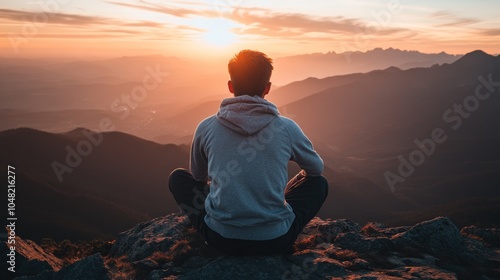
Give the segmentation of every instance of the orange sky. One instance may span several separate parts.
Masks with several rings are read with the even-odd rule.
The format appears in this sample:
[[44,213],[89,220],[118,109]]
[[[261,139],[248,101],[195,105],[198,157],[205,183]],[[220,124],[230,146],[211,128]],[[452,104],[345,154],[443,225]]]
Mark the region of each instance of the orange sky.
[[12,1],[0,4],[0,55],[11,57],[56,56],[86,57],[131,55],[158,53],[166,56],[193,57],[226,57],[243,48],[258,49],[274,56],[321,52],[364,51],[379,47],[430,52],[446,52],[454,54],[463,54],[479,48],[494,55],[500,53],[500,1],[493,0],[471,1],[430,1],[395,0],[375,1],[360,0],[344,1],[252,1],[238,0],[176,1],[116,0],[103,1],[93,0],[41,0],[37,2],[23,1]]

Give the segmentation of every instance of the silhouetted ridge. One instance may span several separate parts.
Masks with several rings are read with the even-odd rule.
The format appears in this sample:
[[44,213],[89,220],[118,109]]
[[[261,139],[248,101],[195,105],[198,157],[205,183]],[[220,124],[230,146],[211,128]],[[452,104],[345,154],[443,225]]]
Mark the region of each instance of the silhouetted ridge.
[[391,73],[401,72],[402,70],[400,68],[393,66],[386,68],[385,71]]
[[11,129],[0,131],[0,144],[8,146],[5,148],[7,149],[11,143],[15,143],[17,147],[22,147],[23,151],[26,151],[26,149],[33,149],[37,147],[31,144],[35,139],[39,143],[43,143],[52,142],[52,144],[60,142],[56,142],[58,138],[53,136],[58,135],[56,134],[32,128],[23,127],[19,128]]
[[50,134],[50,133],[42,131],[42,130],[33,129],[33,128],[22,127],[20,128],[16,128],[0,131],[0,135],[4,135],[22,133],[41,133]]
[[71,137],[81,137],[83,131],[97,133],[94,131],[90,130],[83,127],[79,127],[75,128],[66,132],[60,133],[63,135]]
[[456,61],[453,65],[472,66],[478,66],[495,62],[499,59],[498,58],[488,54],[481,50],[476,50],[474,51],[469,53],[465,55],[461,58]]
[[[15,202],[19,209],[16,213],[22,222],[16,230],[23,232],[26,237],[37,240],[48,236],[56,240],[71,239],[90,239],[105,236],[109,237],[139,222],[178,210],[166,187],[169,172],[178,167],[187,167],[189,154],[184,147],[173,145],[163,145],[120,132],[107,132],[97,135],[97,131],[79,128],[63,133],[49,133],[28,128],[20,128],[0,132],[0,164],[5,167],[9,165],[16,167],[16,181],[19,186],[16,193],[24,199]],[[57,217],[52,220],[46,217]]]

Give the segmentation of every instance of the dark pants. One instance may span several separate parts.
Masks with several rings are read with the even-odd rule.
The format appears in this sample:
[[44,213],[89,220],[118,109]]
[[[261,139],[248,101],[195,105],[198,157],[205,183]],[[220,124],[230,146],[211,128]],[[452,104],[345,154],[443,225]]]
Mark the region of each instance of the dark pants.
[[291,206],[296,217],[288,232],[282,236],[271,240],[245,240],[224,238],[219,234],[208,227],[204,221],[206,213],[204,203],[209,190],[209,185],[194,180],[190,172],[184,169],[176,169],[170,174],[169,183],[169,188],[181,210],[189,217],[191,223],[210,245],[223,252],[230,254],[260,254],[289,253],[293,251],[293,244],[303,229],[312,218],[314,218],[324,202],[328,194],[328,185],[327,181],[323,176],[311,177],[303,177],[300,173],[289,181],[285,190],[285,198],[288,204]]

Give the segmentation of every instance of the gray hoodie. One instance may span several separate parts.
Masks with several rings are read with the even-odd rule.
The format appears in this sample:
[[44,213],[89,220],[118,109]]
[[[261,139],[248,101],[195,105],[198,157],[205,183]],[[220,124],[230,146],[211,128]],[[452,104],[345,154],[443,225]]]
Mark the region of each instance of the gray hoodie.
[[295,122],[280,115],[275,105],[262,98],[245,95],[223,100],[217,114],[202,121],[196,130],[191,150],[190,170],[197,181],[210,181],[210,191],[205,202],[206,215],[204,220],[210,228],[226,238],[252,240],[267,240],[277,238],[288,231],[295,217],[291,207],[285,200],[284,193],[288,178],[287,165],[289,160],[295,161],[310,176],[319,176],[323,170],[323,161],[314,150],[310,141]]

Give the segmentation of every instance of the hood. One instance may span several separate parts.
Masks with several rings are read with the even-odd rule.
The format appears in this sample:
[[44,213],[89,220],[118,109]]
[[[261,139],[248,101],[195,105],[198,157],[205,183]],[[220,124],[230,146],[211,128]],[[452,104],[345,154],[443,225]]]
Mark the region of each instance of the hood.
[[248,136],[256,133],[266,126],[280,114],[276,106],[270,102],[260,97],[244,95],[231,98],[223,99],[216,117],[218,121],[225,126],[243,135]]

